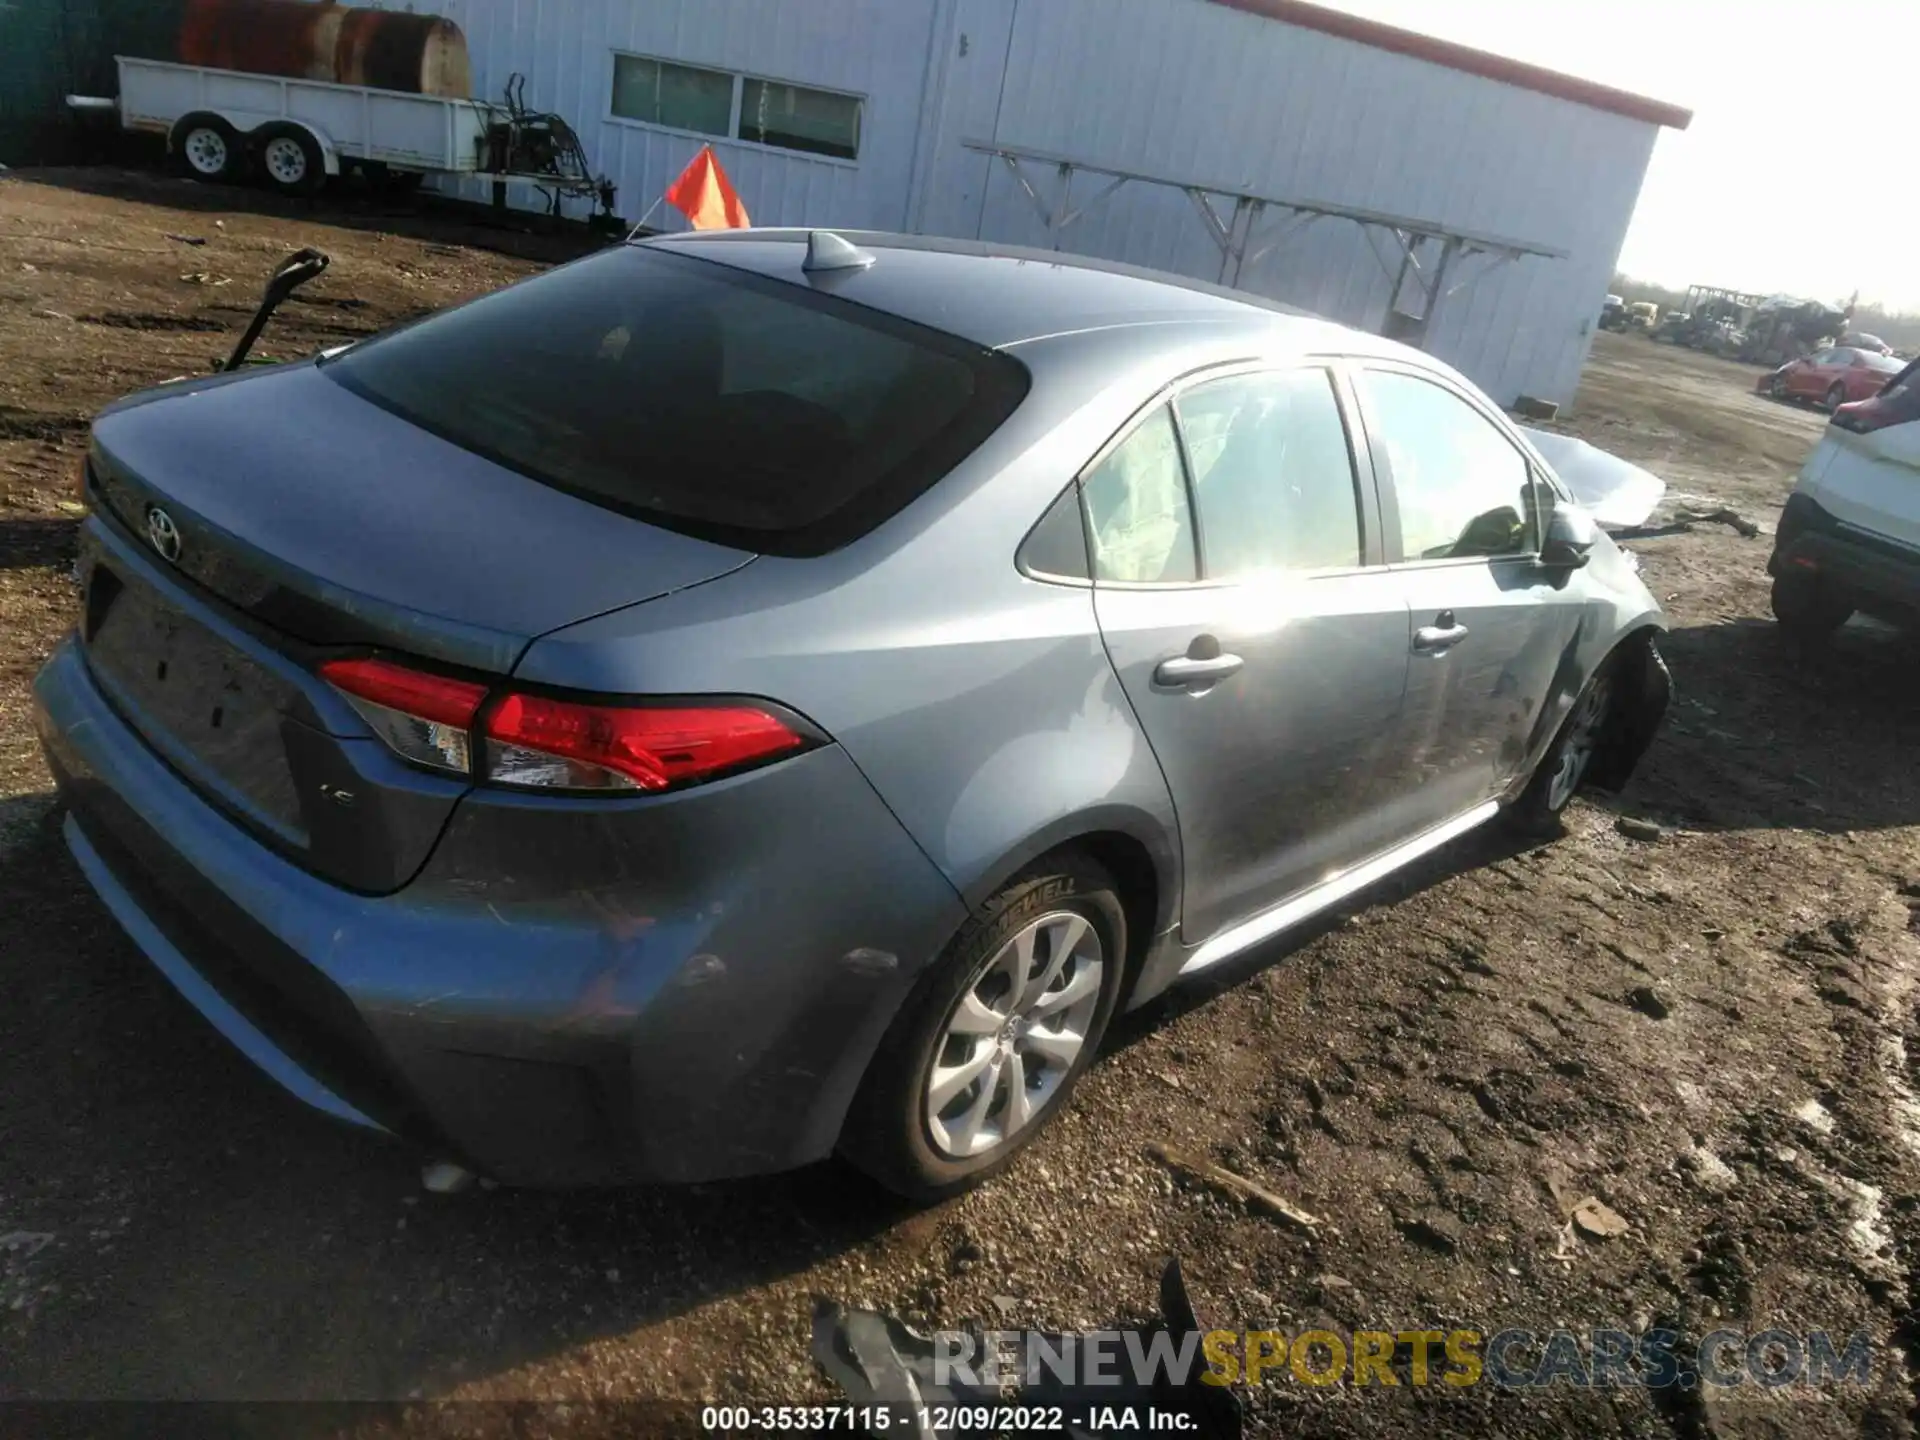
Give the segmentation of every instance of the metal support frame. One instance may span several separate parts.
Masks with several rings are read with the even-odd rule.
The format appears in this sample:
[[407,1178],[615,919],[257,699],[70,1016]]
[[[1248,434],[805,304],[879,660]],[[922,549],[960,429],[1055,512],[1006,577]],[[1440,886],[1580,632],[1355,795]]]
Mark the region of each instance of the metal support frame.
[[[1064,232],[1118,190],[1131,183],[1177,189],[1187,196],[1221,256],[1218,278],[1222,285],[1241,286],[1247,270],[1321,219],[1340,219],[1358,225],[1391,285],[1382,328],[1417,345],[1433,330],[1448,298],[1499,267],[1527,256],[1563,260],[1568,252],[1536,243],[1473,232],[1439,222],[1327,202],[1265,196],[1234,185],[1207,183],[1094,163],[1047,152],[970,139],[964,147],[1002,160],[1048,230],[1051,249],[1061,250]],[[1107,178],[1107,183],[1076,208],[1071,202],[1074,175],[1080,172]],[[1028,166],[1051,168],[1055,197],[1049,201],[1036,186]],[[1489,263],[1460,279],[1460,264],[1476,255],[1492,257]],[[1410,280],[1418,294],[1418,314],[1401,305]],[[1256,244],[1254,238],[1270,210],[1278,220]],[[1394,240],[1399,260],[1380,248],[1383,235]],[[1223,216],[1215,198],[1232,204]],[[1438,247],[1422,262],[1422,247]]]

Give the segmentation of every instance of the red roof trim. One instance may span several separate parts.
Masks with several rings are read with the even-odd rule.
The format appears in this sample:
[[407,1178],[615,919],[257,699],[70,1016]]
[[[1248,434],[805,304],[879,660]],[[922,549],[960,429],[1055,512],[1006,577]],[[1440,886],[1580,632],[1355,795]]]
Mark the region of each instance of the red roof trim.
[[1691,110],[1502,56],[1298,0],[1211,0],[1215,3],[1284,23],[1325,33],[1648,123],[1683,130],[1691,123]]

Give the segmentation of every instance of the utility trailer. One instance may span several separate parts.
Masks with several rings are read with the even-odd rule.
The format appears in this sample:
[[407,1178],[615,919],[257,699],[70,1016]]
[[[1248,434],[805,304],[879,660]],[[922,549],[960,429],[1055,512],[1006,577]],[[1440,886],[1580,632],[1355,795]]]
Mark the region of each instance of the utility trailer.
[[[254,175],[273,189],[302,194],[354,167],[397,187],[412,186],[431,174],[494,180],[496,200],[504,205],[506,183],[522,182],[546,189],[555,214],[562,195],[590,196],[610,216],[613,186],[592,176],[576,135],[559,117],[525,109],[519,77],[510,80],[504,104],[120,56],[118,112],[122,128],[161,135],[188,173],[205,181],[239,181]],[[115,102],[70,96],[75,108],[102,110]]]

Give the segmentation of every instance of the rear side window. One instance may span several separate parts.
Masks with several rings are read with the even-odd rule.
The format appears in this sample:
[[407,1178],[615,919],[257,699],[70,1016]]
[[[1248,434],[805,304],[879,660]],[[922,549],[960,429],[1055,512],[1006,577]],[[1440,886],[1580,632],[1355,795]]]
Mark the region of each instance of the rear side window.
[[1082,486],[1096,580],[1112,583],[1172,583],[1193,581],[1198,573],[1194,533],[1183,464],[1173,422],[1166,405],[1159,406],[1084,477]]
[[1377,456],[1384,454],[1399,515],[1402,557],[1408,561],[1525,554],[1535,546],[1533,514],[1537,503],[1526,458],[1487,418],[1447,389],[1415,376],[1397,372],[1366,370],[1359,374],[1369,432]]
[[789,555],[821,554],[865,533],[945,474],[1004,421],[1027,391],[1024,366],[964,341],[790,284],[648,247],[615,248],[352,348],[323,366],[344,387],[453,443],[588,500],[685,532],[746,549]]
[[1198,385],[1178,398],[1178,414],[1191,465],[1207,575],[1213,579],[1232,579],[1272,570],[1299,572],[1357,566],[1361,558],[1360,517],[1347,435],[1328,373],[1320,368],[1234,376]]

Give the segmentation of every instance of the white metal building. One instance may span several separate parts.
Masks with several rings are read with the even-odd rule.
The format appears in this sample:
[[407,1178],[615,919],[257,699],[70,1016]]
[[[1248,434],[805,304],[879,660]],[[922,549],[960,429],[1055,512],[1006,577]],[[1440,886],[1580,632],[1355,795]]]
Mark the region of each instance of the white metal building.
[[[1659,128],[1689,123],[1683,109],[1293,0],[439,0],[438,8],[467,32],[477,96],[497,96],[513,71],[526,74],[528,103],[563,115],[578,131],[594,167],[618,184],[620,212],[637,219],[704,143],[711,143],[758,224],[901,229],[1061,248],[1237,284],[1366,328],[1407,334],[1468,373],[1504,404],[1521,394],[1571,399]],[[678,215],[661,210],[653,223],[673,229]]]

